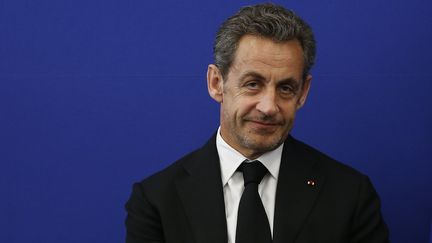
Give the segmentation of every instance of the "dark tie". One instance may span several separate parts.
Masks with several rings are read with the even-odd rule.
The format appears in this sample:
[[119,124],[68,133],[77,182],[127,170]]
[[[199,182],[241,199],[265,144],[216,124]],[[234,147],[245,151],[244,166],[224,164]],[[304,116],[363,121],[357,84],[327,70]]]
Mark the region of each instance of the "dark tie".
[[258,186],[264,176],[267,172],[267,170],[263,164],[258,161],[247,163],[244,162],[240,165],[238,170],[243,172],[244,182],[244,190],[240,200],[238,213],[236,233],[236,239],[235,243],[272,243],[270,227],[267,216],[262,202],[258,192]]

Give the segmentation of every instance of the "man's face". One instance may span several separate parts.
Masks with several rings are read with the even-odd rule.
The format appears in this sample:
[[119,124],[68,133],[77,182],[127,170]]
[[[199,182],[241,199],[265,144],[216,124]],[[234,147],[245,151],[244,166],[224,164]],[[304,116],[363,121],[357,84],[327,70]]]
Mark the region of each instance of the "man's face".
[[209,64],[208,77],[209,94],[221,104],[220,120],[221,124],[221,135],[226,142],[248,158],[253,159],[268,151],[275,149],[285,140],[293,125],[296,112],[304,103],[309,89],[311,76],[303,80],[303,72],[304,62],[302,48],[297,40],[278,43],[266,38],[248,35],[241,38],[232,65],[224,81],[217,67]]

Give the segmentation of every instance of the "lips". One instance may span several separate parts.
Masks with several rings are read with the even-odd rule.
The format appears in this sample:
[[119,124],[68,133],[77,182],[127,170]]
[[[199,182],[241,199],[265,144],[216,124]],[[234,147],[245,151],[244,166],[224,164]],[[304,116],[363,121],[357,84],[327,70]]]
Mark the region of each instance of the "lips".
[[267,122],[252,120],[248,120],[247,122],[249,123],[251,128],[256,131],[265,132],[266,134],[270,132],[271,133],[275,132],[281,124],[272,122]]
[[275,123],[271,123],[267,122],[257,121],[252,120],[249,122],[252,122],[260,125],[267,126],[276,126],[280,124]]
[[263,119],[259,117],[246,117],[243,119],[247,122],[250,122],[265,126],[278,126],[283,125],[283,122],[281,121],[276,120],[276,118],[273,118]]

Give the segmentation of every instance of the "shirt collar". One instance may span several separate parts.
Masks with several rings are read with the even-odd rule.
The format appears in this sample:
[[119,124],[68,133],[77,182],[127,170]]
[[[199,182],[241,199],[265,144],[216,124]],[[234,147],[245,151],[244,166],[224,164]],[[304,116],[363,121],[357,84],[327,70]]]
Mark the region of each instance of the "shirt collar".
[[[223,139],[220,134],[220,127],[219,127],[216,138],[216,145],[220,161],[222,181],[224,187],[228,181],[232,176],[243,161],[249,160],[239,152],[233,148],[227,143]],[[265,153],[255,160],[259,160],[267,169],[272,176],[277,180],[278,177],[282,153],[283,145],[282,143],[279,147],[271,151]]]

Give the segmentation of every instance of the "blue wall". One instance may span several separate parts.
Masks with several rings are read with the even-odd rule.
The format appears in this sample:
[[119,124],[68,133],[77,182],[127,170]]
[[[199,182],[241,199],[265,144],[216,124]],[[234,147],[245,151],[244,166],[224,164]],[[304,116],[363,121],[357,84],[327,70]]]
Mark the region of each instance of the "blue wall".
[[[1,0],[0,8],[0,242],[11,243],[20,242],[67,243],[122,242],[125,234],[123,205],[128,198],[133,183],[166,166],[180,156],[201,145],[218,128],[218,105],[207,96],[205,76],[207,64],[212,62],[212,45],[216,29],[222,21],[243,6],[257,1],[159,1],[151,2],[131,0],[57,1]],[[308,102],[300,114],[293,134],[298,138],[369,175],[382,198],[383,212],[390,228],[392,243],[425,242],[429,239],[432,211],[431,166],[432,136],[432,47],[432,2],[416,0],[409,1],[355,0],[299,1],[278,1],[303,16],[314,28],[318,42],[318,60],[313,72],[314,78]]]

